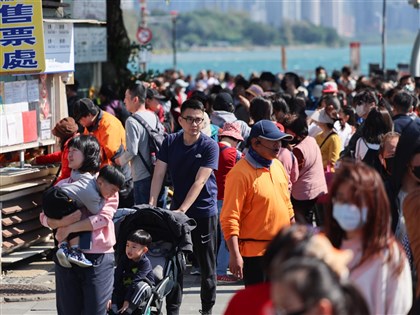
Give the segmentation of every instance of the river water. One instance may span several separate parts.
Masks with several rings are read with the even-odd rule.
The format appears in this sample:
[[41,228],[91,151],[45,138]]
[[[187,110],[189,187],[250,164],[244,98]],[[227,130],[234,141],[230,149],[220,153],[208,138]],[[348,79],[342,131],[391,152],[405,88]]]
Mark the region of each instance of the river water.
[[[177,53],[177,68],[182,70],[187,74],[195,75],[200,69],[211,69],[217,72],[223,72],[228,71],[234,74],[241,73],[246,76],[253,72],[270,71],[274,73],[285,72],[281,66],[281,50],[279,46],[275,48],[263,48],[235,50],[236,51],[219,49],[216,51],[205,51],[183,52]],[[350,50],[349,46],[337,48],[310,48],[300,47],[286,48],[287,63],[287,67],[286,71],[292,71],[307,76],[312,76],[315,68],[320,65],[324,66],[330,74],[332,70],[339,70],[344,65],[350,65]],[[386,51],[386,69],[396,69],[398,63],[409,64],[411,57],[412,45],[404,44],[400,45],[388,45]],[[368,74],[368,65],[371,63],[381,64],[382,56],[381,45],[362,46],[360,51],[361,59],[361,74]],[[162,71],[173,66],[173,54],[154,55],[152,52],[150,61],[147,68]]]

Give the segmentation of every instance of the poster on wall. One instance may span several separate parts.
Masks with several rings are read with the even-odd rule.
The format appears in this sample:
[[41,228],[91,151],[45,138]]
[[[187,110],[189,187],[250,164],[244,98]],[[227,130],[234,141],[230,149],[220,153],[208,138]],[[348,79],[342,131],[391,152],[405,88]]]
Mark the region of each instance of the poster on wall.
[[0,116],[0,120],[2,125],[0,130],[1,136],[0,147],[8,146],[38,141],[38,119],[37,114],[40,110],[40,87],[39,80],[35,79],[33,80],[23,80],[8,82],[1,82],[1,91],[0,91],[2,102]]
[[107,62],[107,31],[106,27],[78,27],[74,29],[75,57],[75,62],[79,63],[102,62]]
[[74,32],[72,23],[67,23],[53,22],[44,22],[45,57],[46,63],[45,73],[74,72],[75,67],[74,64]]
[[42,2],[30,0],[9,0],[0,2],[0,74],[38,73],[44,71],[45,67],[43,24],[42,19]]

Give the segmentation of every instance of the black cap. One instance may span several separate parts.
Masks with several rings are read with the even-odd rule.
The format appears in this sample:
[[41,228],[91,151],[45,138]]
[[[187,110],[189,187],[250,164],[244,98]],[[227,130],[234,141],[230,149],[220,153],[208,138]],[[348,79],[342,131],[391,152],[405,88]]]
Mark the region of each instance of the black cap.
[[91,114],[95,115],[99,112],[99,108],[93,103],[93,101],[88,98],[83,98],[75,102],[73,110],[73,117],[76,122],[77,122],[83,117],[88,116],[86,115]]
[[213,107],[215,110],[219,110],[232,111],[233,107],[233,101],[232,96],[228,93],[224,92],[220,92],[222,93],[217,94],[216,98],[215,98]]
[[274,121],[266,120],[260,120],[252,126],[249,137],[248,138],[249,140],[253,138],[259,137],[267,140],[274,141],[283,140],[287,141],[291,141],[293,138],[293,136],[283,132],[279,130],[277,126],[272,122]]
[[157,92],[157,90],[149,88],[147,90],[147,94],[146,98],[150,99],[154,99],[161,100],[165,99],[165,96],[162,95]]

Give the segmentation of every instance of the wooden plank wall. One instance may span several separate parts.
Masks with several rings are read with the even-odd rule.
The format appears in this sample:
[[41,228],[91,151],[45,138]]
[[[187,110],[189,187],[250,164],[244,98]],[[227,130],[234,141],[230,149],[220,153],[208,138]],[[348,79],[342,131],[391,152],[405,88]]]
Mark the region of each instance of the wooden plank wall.
[[38,242],[44,241],[49,237],[51,230],[42,226],[39,220],[39,214],[42,210],[42,191],[3,202],[1,224],[2,222],[2,254],[6,254],[21,248],[27,247]]

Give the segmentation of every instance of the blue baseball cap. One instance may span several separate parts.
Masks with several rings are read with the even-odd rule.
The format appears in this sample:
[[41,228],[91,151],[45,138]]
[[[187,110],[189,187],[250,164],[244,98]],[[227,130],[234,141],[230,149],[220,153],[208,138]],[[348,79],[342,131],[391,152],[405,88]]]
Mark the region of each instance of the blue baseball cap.
[[293,138],[293,136],[289,134],[281,132],[278,128],[273,121],[267,120],[260,120],[252,126],[250,133],[249,138],[250,139],[258,137],[269,140],[274,141],[283,140],[287,141],[291,141]]

